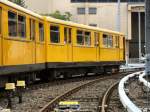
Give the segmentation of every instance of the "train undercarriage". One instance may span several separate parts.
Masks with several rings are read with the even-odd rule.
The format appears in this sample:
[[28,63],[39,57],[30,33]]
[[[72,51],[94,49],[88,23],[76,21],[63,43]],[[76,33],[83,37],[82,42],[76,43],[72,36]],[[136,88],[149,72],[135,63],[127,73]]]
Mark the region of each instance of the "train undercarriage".
[[85,67],[82,63],[80,64],[74,64],[74,67],[73,64],[58,64],[54,63],[52,64],[46,64],[46,69],[42,69],[40,70],[23,72],[13,73],[2,75],[0,77],[0,87],[4,87],[5,85],[5,83],[16,83],[18,79],[19,80],[25,80],[25,81],[27,85],[32,83],[38,80],[40,80],[45,81],[45,82],[54,80],[60,78],[65,78],[65,79],[77,76],[86,76],[90,74],[90,73],[97,74],[115,73],[119,72],[119,70],[120,64],[112,64],[114,63],[108,64],[108,63],[102,66],[99,66],[95,64],[95,66],[93,65],[86,64],[86,66]]

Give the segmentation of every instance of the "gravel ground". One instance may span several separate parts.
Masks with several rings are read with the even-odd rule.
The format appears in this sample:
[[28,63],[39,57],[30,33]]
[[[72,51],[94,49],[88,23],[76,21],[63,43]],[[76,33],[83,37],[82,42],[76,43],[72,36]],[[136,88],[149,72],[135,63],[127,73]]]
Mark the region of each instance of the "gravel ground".
[[[26,90],[23,94],[23,103],[19,104],[18,102],[18,98],[17,97],[13,98],[12,99],[13,108],[12,108],[11,112],[37,112],[47,103],[51,101],[51,100],[67,91],[84,83],[87,82],[88,82],[95,78],[87,78],[89,79],[83,78],[82,80],[74,79],[70,79],[62,81],[50,82],[52,83],[45,84],[45,88],[43,85],[40,87],[30,88]],[[90,112],[96,112],[98,105],[98,103],[101,99],[104,93],[109,87],[111,85],[117,81],[118,80],[119,80],[118,78],[110,79],[104,80],[100,82],[93,85],[94,86],[89,86],[86,88],[76,93],[68,99],[71,99],[79,101],[81,105],[81,109],[83,110],[87,110]],[[4,107],[5,104],[6,106],[7,101],[6,99],[0,99],[0,106]],[[122,112],[120,111],[114,111],[117,112]]]
[[[38,112],[40,108],[42,108],[46,103],[51,101],[54,98],[70,89],[72,89],[72,88],[80,85],[86,82],[90,81],[92,81],[88,79],[79,80],[81,81],[74,79],[70,79],[72,80],[66,81],[68,80],[62,81],[52,83],[48,83],[50,84],[46,85],[46,87],[42,87],[37,89],[33,89],[32,91],[32,89],[26,90],[23,94],[23,103],[21,104],[18,103],[18,99],[17,97],[13,98],[12,99],[13,108],[12,108],[11,112]],[[6,99],[4,100],[5,99],[0,99],[0,106],[4,107],[6,105],[7,101]]]
[[116,89],[111,93],[110,101],[109,99],[108,105],[107,112],[125,112],[124,109],[124,108],[120,101],[118,92],[118,88],[114,88]]
[[130,81],[129,80],[129,85],[127,87],[129,90],[129,95],[128,95],[131,100],[135,104],[139,107],[144,111],[144,110],[148,110],[145,112],[150,112],[150,93],[149,89],[147,93],[147,88],[143,85],[140,84],[138,80],[139,79],[134,79]]
[[106,92],[107,89],[118,80],[120,79],[109,79],[101,81],[100,82],[89,86],[84,89],[81,90],[74,94],[66,100],[75,100],[80,102],[81,110],[86,111],[88,110],[90,112],[97,112],[99,104],[103,96],[104,92]]
[[[126,89],[129,89],[129,93],[128,96],[132,102],[140,108],[141,108],[142,112],[150,112],[150,90],[147,89],[147,87],[146,87],[140,83],[138,79],[137,78],[133,78],[128,81],[128,86],[127,84]],[[119,100],[118,94],[118,90],[116,88],[115,92],[114,90],[110,99],[109,106],[109,107],[107,111],[108,112],[126,112],[126,111]],[[150,78],[147,80],[150,81]],[[148,92],[146,91],[148,90]]]

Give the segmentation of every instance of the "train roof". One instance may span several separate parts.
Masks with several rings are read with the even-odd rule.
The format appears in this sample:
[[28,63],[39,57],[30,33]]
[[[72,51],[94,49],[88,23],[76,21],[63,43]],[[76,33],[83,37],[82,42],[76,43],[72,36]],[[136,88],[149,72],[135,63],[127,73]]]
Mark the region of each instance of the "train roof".
[[82,24],[76,23],[70,21],[66,21],[58,19],[57,19],[50,17],[46,17],[49,22],[59,23],[62,24],[70,26],[73,26],[81,28],[93,30],[106,32],[107,33],[113,33],[121,35],[125,35],[123,33],[111,30],[101,28],[97,27],[94,27]]
[[[73,26],[86,29],[94,30],[99,31],[103,31],[109,33],[113,33],[121,35],[125,35],[123,33],[111,30],[101,28],[97,27],[94,27],[82,24],[76,23],[70,21],[66,21],[58,19],[57,19],[50,17],[46,17],[46,20],[50,22],[58,23],[70,26]],[[41,19],[44,19],[44,17],[39,14],[36,13],[20,6],[11,2],[7,0],[0,0],[0,4],[1,3],[14,8],[18,10],[22,11],[33,16],[37,17]]]

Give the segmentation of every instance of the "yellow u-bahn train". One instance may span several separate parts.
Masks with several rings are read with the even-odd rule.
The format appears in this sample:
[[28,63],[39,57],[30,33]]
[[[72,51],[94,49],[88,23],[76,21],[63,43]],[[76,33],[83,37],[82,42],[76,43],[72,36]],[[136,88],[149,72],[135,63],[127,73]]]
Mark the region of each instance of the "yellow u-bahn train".
[[124,34],[117,32],[113,31],[89,26],[75,23],[42,16],[12,3],[6,0],[0,0],[0,82],[3,86],[3,84],[8,81],[14,81],[20,79],[24,79],[27,81],[31,81],[35,79],[35,77],[39,77],[43,79],[52,79],[58,76],[62,75],[65,77],[71,76],[78,73],[86,74],[92,72],[96,73],[101,72],[111,72],[115,70],[118,71],[120,66],[125,60],[125,41]]

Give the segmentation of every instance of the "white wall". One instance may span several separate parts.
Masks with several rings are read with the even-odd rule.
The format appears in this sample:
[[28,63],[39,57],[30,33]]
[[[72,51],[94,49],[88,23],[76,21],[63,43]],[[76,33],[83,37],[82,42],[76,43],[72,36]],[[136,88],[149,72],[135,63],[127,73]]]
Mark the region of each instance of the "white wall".
[[48,13],[50,11],[49,8],[50,10],[49,5],[51,0],[25,0],[25,3],[28,9],[38,13],[40,14],[43,13]]
[[[86,24],[86,25],[93,24],[97,24],[98,27],[104,28],[112,30],[116,30],[117,4],[118,3],[70,3],[70,0],[26,0],[26,4],[28,8],[29,9],[39,13],[51,13],[56,11],[57,10],[58,10],[63,13],[68,11],[69,12],[73,15],[72,17],[72,21],[79,23]],[[120,20],[121,19],[120,23],[121,27],[121,32],[123,32],[126,36],[127,39],[132,39],[131,28],[131,11],[129,14],[128,8],[128,4],[126,3],[121,3],[121,12],[120,10],[121,16]],[[88,12],[88,7],[96,7],[97,9],[97,14],[95,15],[89,15]],[[84,15],[78,15],[77,12],[77,8],[80,7],[85,7],[87,13]],[[134,5],[136,5],[135,3]],[[138,3],[137,5],[139,5]]]

